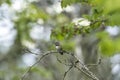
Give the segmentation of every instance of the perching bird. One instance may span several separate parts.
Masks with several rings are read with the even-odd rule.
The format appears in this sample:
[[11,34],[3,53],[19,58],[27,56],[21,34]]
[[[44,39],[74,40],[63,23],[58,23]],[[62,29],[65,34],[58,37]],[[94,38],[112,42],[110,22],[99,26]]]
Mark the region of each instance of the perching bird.
[[55,42],[56,49],[58,52],[58,54],[59,52],[62,56],[64,52],[65,52],[62,48],[59,42]]

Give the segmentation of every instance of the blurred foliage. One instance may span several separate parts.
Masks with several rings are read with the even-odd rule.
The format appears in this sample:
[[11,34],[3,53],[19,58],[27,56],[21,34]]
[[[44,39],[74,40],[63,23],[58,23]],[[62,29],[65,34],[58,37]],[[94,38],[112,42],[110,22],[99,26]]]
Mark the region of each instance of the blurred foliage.
[[[119,26],[120,25],[119,21],[120,17],[118,14],[120,11],[120,7],[119,3],[120,1],[118,0],[113,0],[115,1],[111,0],[91,0],[91,5],[96,7],[97,6],[99,11],[100,10],[102,9],[103,10],[103,14],[105,17],[106,15],[108,19],[108,23],[106,24],[113,26],[114,25],[118,25]],[[112,5],[115,4],[114,6]]]
[[11,0],[0,0],[0,6],[2,3],[6,3],[10,5],[11,5]]
[[28,40],[29,41],[33,41],[30,36],[29,34],[32,27],[30,24],[30,23],[34,23],[37,22],[38,19],[41,19],[45,21],[49,19],[49,15],[43,10],[40,8],[39,8],[33,4],[29,4],[27,8],[22,11],[22,12],[16,14],[20,17],[18,19],[13,22],[15,22],[15,26],[18,31],[18,34],[22,35],[19,37],[21,37],[21,41]]
[[74,25],[73,27],[74,24],[70,23],[72,24],[65,25],[58,27],[57,27],[54,29],[53,30],[51,35],[51,39],[52,39],[55,40],[53,39],[58,40],[63,40],[71,38],[71,37],[74,33],[74,28],[73,30]]
[[89,1],[87,0],[62,0],[61,3],[61,5],[63,8],[68,6],[69,5],[77,3],[87,3]]
[[120,38],[111,38],[108,33],[107,33],[103,31],[104,32],[100,32],[96,34],[100,40],[101,40],[99,44],[99,48],[101,52],[102,54],[103,52],[103,55],[107,56],[111,56],[116,53],[119,53],[120,51],[120,45],[119,47],[120,43]]
[[[98,18],[97,16],[102,16],[100,17],[104,16],[107,17],[108,21],[108,25],[120,25],[119,21],[120,17],[119,15],[120,11],[120,4],[119,6],[120,1],[118,0],[113,0],[115,1],[111,0],[68,0],[70,1],[66,0],[62,0],[61,5],[63,7],[65,7],[71,4],[75,3],[82,2],[86,3],[92,7],[92,9],[95,9],[95,12],[98,14],[93,14],[92,17],[95,16]],[[114,6],[112,5],[115,4]],[[102,14],[101,12],[102,10]]]
[[48,14],[42,9],[36,6],[34,5],[36,4],[30,4],[27,9],[23,10],[26,12],[26,15],[23,15],[27,17],[27,18],[31,18],[29,19],[33,21],[40,19],[40,18],[44,20],[45,20],[49,19],[49,14]]
[[[70,51],[74,51],[75,47],[75,38],[80,35],[84,37],[85,36],[89,34],[90,35],[95,35],[100,41],[97,46],[98,46],[101,54],[105,56],[111,56],[115,54],[120,52],[120,40],[119,35],[117,38],[115,37],[110,36],[105,30],[106,27],[104,26],[112,26],[116,25],[119,26],[120,24],[120,14],[119,16],[120,10],[120,4],[119,6],[120,0],[74,0],[62,0],[61,2],[61,6],[64,10],[67,6],[71,6],[73,4],[79,4],[80,6],[85,5],[89,6],[90,10],[90,13],[85,15],[86,14],[80,15],[80,16],[86,20],[87,20],[91,23],[87,26],[81,25],[78,24],[82,22],[82,20],[79,20],[76,26],[76,23],[72,22],[73,18],[73,16],[71,19],[69,12],[65,11],[60,12],[62,13],[57,13],[51,14],[47,12],[48,9],[48,12],[51,6],[46,5],[48,4],[43,4],[42,8],[41,6],[42,2],[44,3],[48,1],[50,4],[54,4],[49,2],[52,0],[38,0],[37,5],[34,3],[28,2],[28,4],[26,8],[21,11],[16,11],[15,14],[17,17],[16,19],[12,20],[14,23],[14,28],[16,29],[17,33],[16,38],[14,44],[9,52],[10,53],[4,56],[14,56],[11,58],[2,58],[0,56],[0,60],[1,62],[8,61],[8,64],[14,66],[10,67],[5,73],[6,68],[3,69],[5,70],[0,70],[0,80],[4,80],[3,78],[4,78],[7,73],[8,76],[11,72],[10,79],[9,79],[5,79],[5,80],[9,80],[11,79],[14,80],[18,80],[21,75],[22,72],[23,74],[26,70],[26,68],[19,68],[17,62],[18,61],[23,61],[20,59],[24,52],[22,48],[20,48],[24,46],[24,41],[32,42],[38,46],[40,45],[40,50],[47,50],[54,49],[52,43],[48,41],[44,42],[40,41],[36,41],[30,37],[30,33],[31,29],[35,26],[31,26],[31,24],[38,23],[37,21],[40,19],[43,20],[43,23],[38,25],[48,25],[52,26],[51,35],[50,34],[51,40],[49,41],[60,41],[64,49]],[[47,80],[53,79],[53,75],[57,75],[56,73],[45,69],[46,68],[38,66],[36,67],[35,67],[30,71],[36,74],[40,75],[46,78],[51,78]],[[11,0],[0,0],[0,5],[6,3],[10,5],[11,5]],[[57,70],[56,65],[54,65],[55,70]],[[52,62],[53,61],[48,59],[49,62]],[[4,67],[5,66],[7,65],[3,63]],[[104,23],[104,24],[102,27],[101,24]],[[41,45],[45,43],[46,43],[45,45]],[[48,44],[50,44],[48,47],[47,43]],[[12,62],[16,62],[17,63],[12,63]],[[51,65],[50,63],[48,65],[50,66]],[[9,59],[10,59],[12,60],[10,61]],[[59,77],[59,76],[60,75],[56,76]],[[31,80],[33,80],[32,77]],[[56,80],[56,78],[54,79],[55,80]]]
[[[81,15],[86,19],[87,19],[91,22],[89,26],[85,26],[75,25],[75,23],[71,22],[70,21],[67,25],[67,23],[64,25],[59,26],[55,28],[52,30],[51,39],[54,40],[62,41],[64,40],[68,40],[75,37],[76,35],[80,35],[92,33],[96,32],[98,36],[97,37],[101,40],[99,44],[100,50],[102,54],[103,52],[103,55],[109,56],[114,54],[115,53],[120,51],[119,48],[120,46],[115,46],[120,44],[118,41],[119,39],[116,40],[109,36],[109,37],[107,36],[106,38],[106,34],[102,34],[104,33],[100,31],[102,31],[105,29],[101,30],[98,28],[100,28],[102,23],[105,23],[104,27],[105,26],[109,26],[120,25],[119,18],[120,20],[120,14],[119,16],[120,10],[120,4],[119,6],[120,1],[118,0],[112,1],[114,0],[68,0],[70,1],[66,0],[62,0],[61,5],[64,8],[68,6],[79,2],[82,3],[83,6],[85,2],[87,4],[91,7],[91,13],[88,15],[83,15],[85,14]],[[82,21],[78,21],[79,24]],[[115,4],[115,6],[112,5]]]
[[44,68],[45,67],[39,67],[41,66],[37,67],[36,67],[31,70],[33,72],[37,73],[37,74],[49,79],[53,78],[52,77],[52,73]]

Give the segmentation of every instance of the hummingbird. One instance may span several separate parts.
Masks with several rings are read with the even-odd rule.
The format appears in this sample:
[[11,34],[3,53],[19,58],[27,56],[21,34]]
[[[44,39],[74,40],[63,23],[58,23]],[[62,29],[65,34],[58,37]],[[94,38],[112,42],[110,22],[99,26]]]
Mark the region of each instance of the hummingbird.
[[57,42],[59,41],[55,42],[55,44],[57,52],[61,54],[62,56],[64,52],[65,52],[62,48],[59,42]]

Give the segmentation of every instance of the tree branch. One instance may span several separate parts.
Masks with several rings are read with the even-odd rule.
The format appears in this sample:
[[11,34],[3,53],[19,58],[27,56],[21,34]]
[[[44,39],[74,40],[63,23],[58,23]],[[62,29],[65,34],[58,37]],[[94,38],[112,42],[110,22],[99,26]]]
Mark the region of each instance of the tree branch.
[[[66,51],[64,54],[66,53],[67,54],[72,56],[74,61],[72,62],[70,62],[70,64],[63,63],[62,61],[57,58],[57,61],[61,63],[62,64],[67,65],[65,66],[69,66],[69,69],[64,73],[63,80],[65,80],[65,78],[68,73],[72,68],[76,68],[77,69],[83,73],[87,76],[93,79],[94,80],[99,80],[89,69],[85,64],[81,62],[81,60],[77,58],[74,54]],[[36,61],[33,65],[28,68],[28,69],[23,75],[20,80],[24,80],[25,76],[26,78],[27,73],[29,73],[34,66],[38,63],[46,56],[53,53],[59,53],[56,51],[49,51],[47,52],[38,59],[38,61]],[[100,63],[99,61],[98,64]],[[31,53],[32,53],[32,52],[31,51]],[[64,58],[64,55],[63,56]],[[100,61],[101,61],[101,60],[100,59]]]
[[33,65],[29,67],[27,71],[23,74],[20,80],[24,80],[25,76],[26,78],[27,73],[29,73],[34,66],[38,63],[46,56],[53,53],[58,53],[55,51],[48,51],[50,52],[45,52],[47,53],[43,55],[37,60],[39,61],[36,61]]
[[65,80],[65,78],[67,74],[74,66],[70,66],[69,68],[64,74],[63,80]]

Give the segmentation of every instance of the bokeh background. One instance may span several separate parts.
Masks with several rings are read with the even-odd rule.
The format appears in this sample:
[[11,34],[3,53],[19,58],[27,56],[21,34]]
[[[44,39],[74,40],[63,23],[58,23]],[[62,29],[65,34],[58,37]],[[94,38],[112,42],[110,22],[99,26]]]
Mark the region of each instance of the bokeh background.
[[[40,55],[47,51],[54,50],[55,50],[55,47],[52,40],[51,39],[52,30],[58,27],[66,25],[66,23],[70,23],[71,21],[76,22],[79,18],[83,20],[82,15],[85,14],[90,14],[91,12],[91,7],[85,4],[83,5],[78,3],[70,5],[64,8],[61,7],[61,1],[59,0],[0,0],[0,80],[19,80],[29,67],[30,66],[35,63],[37,59],[39,59]],[[98,49],[98,38],[96,37],[96,33],[97,31],[91,33],[86,36],[82,37],[81,35],[78,35],[72,39],[68,42],[61,42],[65,47],[66,48],[71,51],[74,51],[79,58],[86,64],[96,63],[99,57],[103,61],[97,66],[93,66],[89,69],[101,80],[120,80],[120,58],[119,49],[118,52],[113,50],[113,45],[118,47],[120,50],[119,46],[120,42],[119,40],[120,34],[120,28],[117,26],[109,26],[108,24],[104,31],[106,33],[99,33],[99,37],[105,40],[100,44],[104,47],[102,51],[105,55],[109,55],[107,57],[101,54],[102,53]],[[27,75],[24,80],[62,80],[64,73],[68,68],[69,67],[65,66],[57,61],[56,56],[52,55],[44,58],[41,62],[36,65],[32,69]],[[93,79],[88,78],[81,72],[75,69],[73,69],[66,75],[66,80],[91,80]],[[85,26],[89,25],[89,20],[85,20],[79,24]],[[57,35],[59,39],[61,36]],[[59,27],[57,30],[58,30],[59,33]],[[117,40],[113,40],[116,39],[117,37]],[[26,50],[29,49],[30,51]],[[116,43],[113,42],[118,42]],[[37,55],[34,54],[39,54]]]

